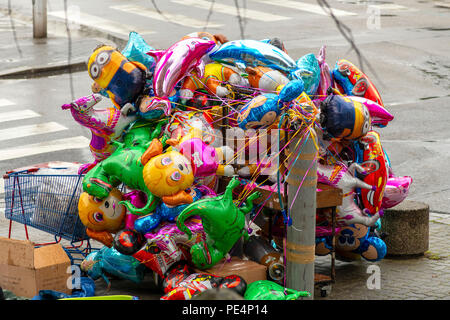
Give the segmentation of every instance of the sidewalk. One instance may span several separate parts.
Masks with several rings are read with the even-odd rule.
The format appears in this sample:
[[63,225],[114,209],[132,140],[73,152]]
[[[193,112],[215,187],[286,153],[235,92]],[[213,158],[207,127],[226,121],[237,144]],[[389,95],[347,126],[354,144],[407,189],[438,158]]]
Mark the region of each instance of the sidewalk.
[[37,39],[33,38],[32,22],[31,17],[25,17],[15,13],[10,17],[4,9],[0,7],[0,49],[0,61],[1,65],[0,72],[0,79],[23,78],[28,78],[43,74],[48,75],[68,72],[70,66],[71,72],[82,71],[86,71],[86,62],[92,52],[98,44],[104,43],[116,46],[122,46],[125,40],[115,39],[115,41],[109,40],[101,34],[97,34],[91,31],[70,30],[70,38],[64,23],[51,20],[48,21],[48,33],[47,38]]

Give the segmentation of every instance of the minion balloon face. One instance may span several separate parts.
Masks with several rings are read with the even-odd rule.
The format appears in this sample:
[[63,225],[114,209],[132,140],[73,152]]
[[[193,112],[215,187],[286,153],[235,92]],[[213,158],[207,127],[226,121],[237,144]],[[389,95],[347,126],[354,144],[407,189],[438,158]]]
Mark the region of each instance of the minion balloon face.
[[356,140],[362,137],[368,133],[371,127],[371,117],[366,106],[361,103],[339,95],[331,95],[321,102],[321,108],[320,123],[324,131],[324,139],[327,140],[335,139],[340,140]]
[[146,67],[142,64],[138,62],[131,62],[122,54],[117,50],[109,46],[101,46],[95,50],[88,60],[88,72],[90,76],[101,88],[105,89],[114,104],[117,108],[121,108],[124,104],[134,102],[143,91],[146,81]]

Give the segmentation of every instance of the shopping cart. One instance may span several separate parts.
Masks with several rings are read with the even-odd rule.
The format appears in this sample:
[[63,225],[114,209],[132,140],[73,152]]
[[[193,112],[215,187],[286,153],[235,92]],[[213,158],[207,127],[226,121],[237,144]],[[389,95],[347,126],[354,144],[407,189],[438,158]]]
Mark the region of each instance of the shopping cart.
[[[5,217],[10,220],[8,237],[11,238],[12,221],[24,224],[27,241],[29,240],[28,227],[32,227],[48,233],[54,235],[54,242],[34,244],[40,246],[60,242],[71,260],[72,264],[77,264],[85,258],[92,250],[90,242],[85,227],[80,220],[78,214],[78,203],[79,197],[82,192],[82,182],[84,175],[80,174],[63,174],[65,167],[52,167],[46,172],[53,171],[57,174],[41,174],[43,168],[50,168],[44,164],[40,164],[23,170],[10,171],[4,175],[5,199]],[[62,239],[66,240],[63,246]]]

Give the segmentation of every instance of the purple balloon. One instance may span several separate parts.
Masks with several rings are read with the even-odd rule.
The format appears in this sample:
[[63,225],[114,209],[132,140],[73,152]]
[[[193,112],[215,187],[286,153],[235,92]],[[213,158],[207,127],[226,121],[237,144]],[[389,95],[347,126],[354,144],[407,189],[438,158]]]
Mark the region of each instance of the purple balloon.
[[202,58],[217,45],[214,41],[197,38],[190,38],[181,40],[172,45],[168,50],[154,50],[146,53],[154,57],[156,61],[155,71],[153,77],[153,87],[156,98],[152,100],[148,110],[152,110],[163,109],[166,115],[170,115],[171,104],[168,98],[171,94],[177,83],[195,69],[199,78],[203,78],[205,62]]
[[385,189],[384,195],[382,201],[382,208],[385,209],[393,207],[402,202],[408,195],[410,186],[413,180],[410,176],[405,176],[401,177],[392,177],[388,179]]
[[383,126],[383,127],[387,125],[388,123],[394,119],[394,116],[390,113],[382,106],[371,100],[362,97],[352,96],[347,96],[352,100],[357,101],[365,105],[367,108],[371,117],[371,121],[373,125]]

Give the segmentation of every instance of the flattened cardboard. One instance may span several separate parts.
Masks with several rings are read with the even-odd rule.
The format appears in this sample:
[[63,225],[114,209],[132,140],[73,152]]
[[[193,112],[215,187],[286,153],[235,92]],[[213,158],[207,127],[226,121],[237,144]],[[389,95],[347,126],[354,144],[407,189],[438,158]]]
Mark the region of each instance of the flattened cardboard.
[[40,290],[53,290],[64,293],[71,294],[71,289],[69,289],[67,284],[71,273],[67,271],[71,263],[69,258],[60,244],[55,244],[43,246],[39,248],[35,248],[33,242],[22,240],[17,240],[0,237],[0,286],[5,289],[9,290],[18,296],[31,298],[38,294]]
[[232,257],[231,261],[227,262],[223,260],[219,262],[211,268],[206,270],[200,270],[196,269],[195,271],[199,273],[208,273],[223,277],[231,275],[237,275],[241,277],[246,281],[247,285],[253,282],[260,280],[267,280],[267,267],[256,262],[249,260],[243,260],[237,257]]

